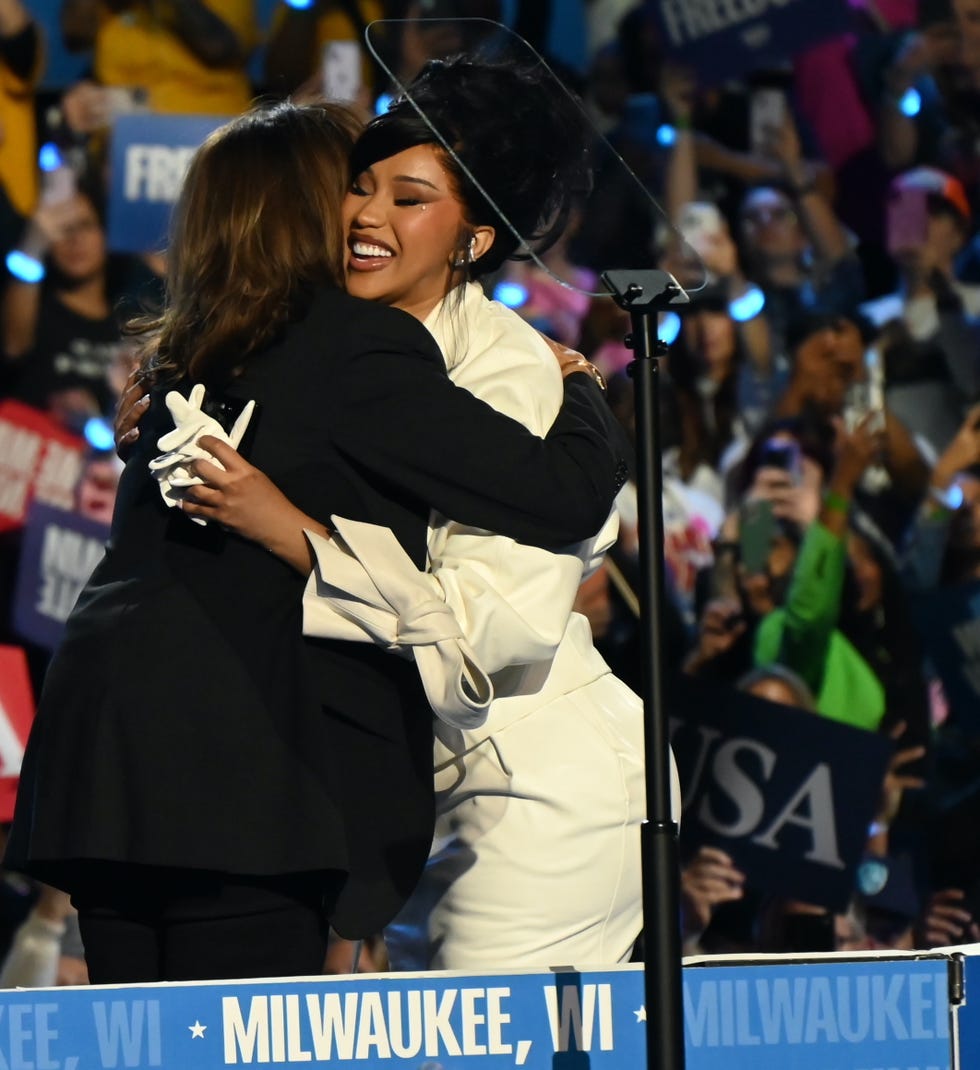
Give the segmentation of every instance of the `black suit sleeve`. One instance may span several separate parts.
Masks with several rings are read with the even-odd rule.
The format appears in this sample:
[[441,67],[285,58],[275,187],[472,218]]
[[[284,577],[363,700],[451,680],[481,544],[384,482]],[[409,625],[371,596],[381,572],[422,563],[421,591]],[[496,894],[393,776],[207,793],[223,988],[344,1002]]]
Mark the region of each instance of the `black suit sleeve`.
[[455,520],[550,549],[591,538],[602,527],[627,472],[613,432],[614,419],[591,378],[577,373],[566,380],[564,406],[544,441],[449,380],[437,350],[401,347],[390,337],[360,335],[357,354],[344,364],[329,398],[329,428],[337,448],[373,478],[406,491]]

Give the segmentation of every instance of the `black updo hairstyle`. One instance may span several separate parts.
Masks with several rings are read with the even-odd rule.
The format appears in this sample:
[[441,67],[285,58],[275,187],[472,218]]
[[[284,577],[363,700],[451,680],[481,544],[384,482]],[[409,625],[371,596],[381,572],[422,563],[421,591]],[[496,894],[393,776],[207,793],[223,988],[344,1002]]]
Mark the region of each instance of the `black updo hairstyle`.
[[[373,164],[420,144],[440,145],[440,137],[454,152],[442,152],[442,161],[452,176],[469,226],[492,225],[496,233],[492,246],[468,267],[473,279],[491,273],[516,254],[521,243],[504,219],[538,252],[550,247],[565,228],[571,208],[589,191],[587,124],[573,99],[544,68],[459,56],[451,59],[429,61],[401,97],[368,124],[351,153],[352,174],[356,177]],[[460,260],[464,260],[470,235],[461,235]],[[473,175],[491,200],[484,196],[468,175]]]

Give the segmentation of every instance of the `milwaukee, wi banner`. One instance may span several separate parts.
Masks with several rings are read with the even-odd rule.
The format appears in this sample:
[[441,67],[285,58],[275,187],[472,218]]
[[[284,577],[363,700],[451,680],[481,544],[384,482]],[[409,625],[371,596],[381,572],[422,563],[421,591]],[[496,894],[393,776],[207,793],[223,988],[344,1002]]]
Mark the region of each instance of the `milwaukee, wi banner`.
[[[0,992],[0,1070],[216,1070],[231,1066],[341,1066],[367,1070],[398,1067],[414,1070],[513,1070],[621,1070],[646,1066],[646,1023],[642,967],[634,965],[598,971],[397,974],[268,981],[192,983]],[[887,1068],[951,1070],[950,972],[957,966],[945,955],[925,958],[830,959],[806,964],[787,962],[685,967],[683,985],[687,1070],[787,1070],[861,1070]]]

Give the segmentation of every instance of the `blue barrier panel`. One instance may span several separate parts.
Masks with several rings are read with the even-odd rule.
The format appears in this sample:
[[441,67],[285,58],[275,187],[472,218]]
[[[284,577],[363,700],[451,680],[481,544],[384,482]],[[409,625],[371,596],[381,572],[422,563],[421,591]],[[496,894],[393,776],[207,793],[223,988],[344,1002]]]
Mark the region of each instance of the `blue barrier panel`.
[[973,945],[964,949],[966,953],[964,961],[964,987],[966,999],[958,1013],[959,1023],[959,1065],[962,1070],[973,1070],[980,1067],[980,953],[980,945]]
[[[452,973],[9,991],[0,992],[0,1070],[101,1070],[157,1068],[204,1070],[247,1065],[314,1066],[328,1062],[363,1069],[402,1066],[425,1070],[527,1066],[552,1070],[619,1070],[646,1065],[642,967],[631,966],[592,972],[534,972],[475,975]],[[688,1069],[693,1070],[864,1070],[884,1068],[952,1070],[948,958],[890,960],[829,958],[815,963],[788,962],[686,967],[684,981]]]

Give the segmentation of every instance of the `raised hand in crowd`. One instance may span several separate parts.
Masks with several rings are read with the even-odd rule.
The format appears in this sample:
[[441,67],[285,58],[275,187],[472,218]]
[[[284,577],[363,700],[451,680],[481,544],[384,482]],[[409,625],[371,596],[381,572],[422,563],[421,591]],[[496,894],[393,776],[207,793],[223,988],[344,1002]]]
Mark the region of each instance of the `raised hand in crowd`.
[[975,465],[980,464],[980,403],[971,407],[958,431],[936,462],[933,467],[929,482],[930,488],[945,494],[951,487],[959,473]]
[[[888,832],[899,811],[905,791],[924,788],[926,782],[923,777],[909,774],[905,768],[924,757],[927,748],[923,744],[897,749],[890,758],[884,779],[878,807],[875,813],[869,834],[868,849],[877,855],[886,855],[888,851]],[[907,730],[907,724],[901,720],[891,728],[887,735],[892,741],[898,743]]]
[[685,953],[691,954],[697,951],[697,940],[709,925],[715,910],[720,904],[740,900],[744,893],[745,874],[736,867],[728,854],[717,848],[702,845],[681,870],[680,890],[681,898],[682,932]]
[[741,603],[736,598],[720,597],[709,601],[703,612],[699,623],[697,642],[685,661],[682,671],[694,676],[716,659],[731,650],[748,626]]
[[70,130],[77,135],[88,135],[105,128],[110,124],[113,112],[112,95],[109,89],[90,80],[84,79],[69,87],[61,98],[61,110],[64,121]]
[[924,949],[980,941],[980,926],[967,906],[965,891],[957,888],[949,888],[935,891],[930,897],[921,917],[914,927],[915,948]]
[[746,495],[746,500],[769,500],[773,506],[773,515],[779,519],[791,521],[803,529],[818,516],[820,504],[820,489],[819,478],[808,478],[809,473],[796,478],[788,469],[762,465],[757,470]]
[[835,437],[835,461],[819,517],[823,526],[842,539],[846,534],[848,513],[846,507],[851,501],[865,471],[882,457],[883,433],[876,413],[869,413],[852,429],[848,429],[841,418],[834,419]]

